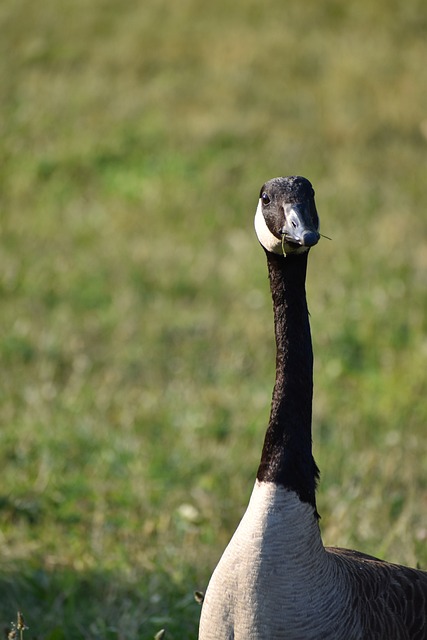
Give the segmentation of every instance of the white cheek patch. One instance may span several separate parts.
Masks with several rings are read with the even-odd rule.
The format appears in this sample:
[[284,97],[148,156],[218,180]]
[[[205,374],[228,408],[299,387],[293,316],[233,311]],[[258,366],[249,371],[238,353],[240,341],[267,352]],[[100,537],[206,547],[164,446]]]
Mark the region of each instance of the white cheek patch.
[[263,215],[261,200],[259,200],[258,206],[256,211],[254,223],[257,236],[259,241],[266,250],[273,253],[282,254],[283,252],[281,240],[276,237],[268,228]]

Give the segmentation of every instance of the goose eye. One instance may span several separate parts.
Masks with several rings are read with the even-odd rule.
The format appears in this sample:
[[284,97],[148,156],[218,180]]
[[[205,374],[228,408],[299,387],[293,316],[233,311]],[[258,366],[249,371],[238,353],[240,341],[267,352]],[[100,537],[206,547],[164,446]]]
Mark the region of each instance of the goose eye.
[[264,193],[263,191],[261,198],[262,202],[264,205],[268,205],[270,203],[270,199],[265,191]]

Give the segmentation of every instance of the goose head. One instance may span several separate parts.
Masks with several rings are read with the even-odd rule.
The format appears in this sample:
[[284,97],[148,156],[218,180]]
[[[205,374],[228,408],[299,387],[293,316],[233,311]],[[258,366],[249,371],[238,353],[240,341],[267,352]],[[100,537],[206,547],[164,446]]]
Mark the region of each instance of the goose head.
[[258,205],[255,217],[255,228],[258,239],[266,251],[273,253],[285,255],[307,252],[311,246],[316,245],[320,237],[319,230],[319,220],[314,199],[314,191],[311,184],[306,178],[298,176],[272,178],[262,186]]

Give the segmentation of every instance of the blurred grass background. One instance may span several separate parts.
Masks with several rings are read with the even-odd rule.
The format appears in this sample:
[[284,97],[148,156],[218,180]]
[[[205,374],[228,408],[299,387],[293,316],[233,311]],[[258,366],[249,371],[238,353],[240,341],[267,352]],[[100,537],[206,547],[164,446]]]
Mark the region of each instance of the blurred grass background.
[[21,608],[33,637],[51,640],[82,638],[149,639],[162,626],[173,639],[195,638],[199,613],[192,591],[203,588],[246,506],[258,464],[274,378],[273,325],[265,259],[253,233],[252,222],[260,185],[272,176],[297,173],[307,176],[315,186],[324,239],[310,254],[308,289],[316,360],[314,416],[315,455],[323,474],[318,499],[324,543],[352,547],[401,563],[427,565],[427,186],[426,4],[420,0],[370,2],[246,0],[205,4],[192,0],[163,1],[3,0],[0,6],[1,253],[0,390],[1,530],[0,619],[5,627]]

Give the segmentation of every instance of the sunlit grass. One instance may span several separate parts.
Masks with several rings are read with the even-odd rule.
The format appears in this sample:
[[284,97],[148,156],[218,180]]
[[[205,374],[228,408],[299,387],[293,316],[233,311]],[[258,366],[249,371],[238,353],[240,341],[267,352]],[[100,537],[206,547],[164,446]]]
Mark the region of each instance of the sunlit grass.
[[205,6],[192,0],[180,2],[44,2],[43,7],[21,0],[0,6],[1,211],[0,450],[2,468],[0,610],[5,626],[16,610],[23,610],[32,636],[42,638],[151,638],[163,627],[171,639],[195,637],[199,610],[192,593],[205,588],[210,573],[242,514],[252,487],[267,419],[274,373],[273,328],[265,260],[251,227],[260,185],[274,175],[297,173],[308,176],[315,186],[322,231],[333,240],[322,240],[310,255],[308,293],[315,352],[314,445],[322,476],[318,500],[325,543],[351,546],[402,563],[427,567],[427,401],[427,333],[426,100],[425,75],[427,10],[421,2],[337,3],[223,2]]

